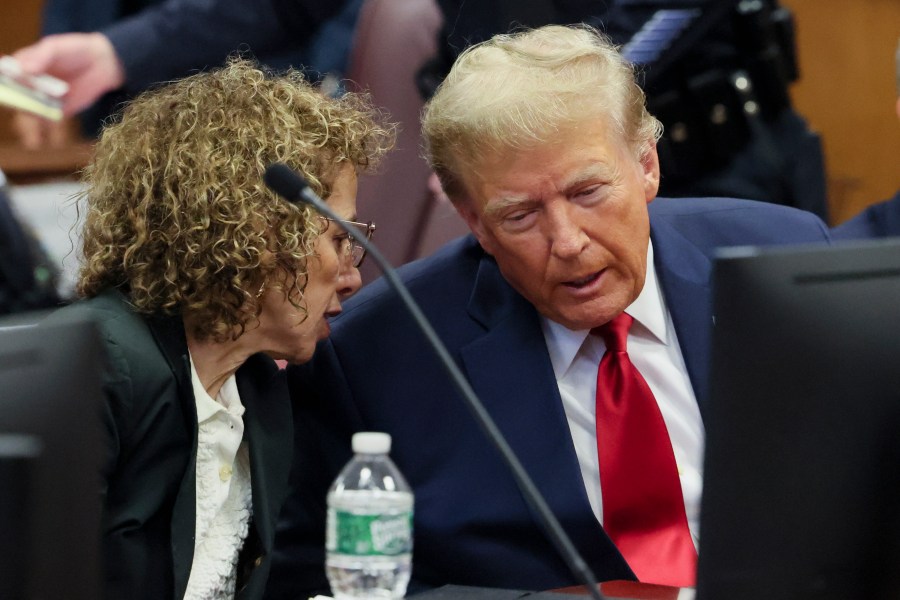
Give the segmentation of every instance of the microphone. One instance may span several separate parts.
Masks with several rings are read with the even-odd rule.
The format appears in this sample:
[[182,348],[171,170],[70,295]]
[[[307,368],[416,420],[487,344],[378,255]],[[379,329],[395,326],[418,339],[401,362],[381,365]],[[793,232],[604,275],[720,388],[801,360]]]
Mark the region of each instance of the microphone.
[[[378,264],[390,286],[394,289],[435,352],[457,390],[464,400],[482,430],[498,451],[511,472],[526,502],[539,517],[539,521],[551,541],[570,570],[587,588],[594,600],[606,600],[599,590],[595,576],[578,552],[497,426],[452,358],[449,352],[399,277],[396,271],[373,244],[362,236],[353,237]],[[301,201],[313,206],[318,212],[332,220],[348,233],[354,234],[344,223],[309,186],[303,177],[284,164],[274,163],[267,168],[264,177],[265,184],[282,197],[291,202]]]

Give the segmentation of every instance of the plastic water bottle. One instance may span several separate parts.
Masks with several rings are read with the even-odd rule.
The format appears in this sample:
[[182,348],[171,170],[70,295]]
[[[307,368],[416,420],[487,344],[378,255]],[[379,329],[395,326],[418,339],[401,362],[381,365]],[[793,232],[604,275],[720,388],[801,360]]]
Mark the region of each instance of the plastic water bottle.
[[354,457],[343,469],[328,492],[327,500],[326,571],[333,595],[337,600],[366,598],[391,599],[403,598],[410,578],[412,543],[413,495],[407,483],[389,456],[391,437],[387,433],[364,432],[355,434],[352,439]]

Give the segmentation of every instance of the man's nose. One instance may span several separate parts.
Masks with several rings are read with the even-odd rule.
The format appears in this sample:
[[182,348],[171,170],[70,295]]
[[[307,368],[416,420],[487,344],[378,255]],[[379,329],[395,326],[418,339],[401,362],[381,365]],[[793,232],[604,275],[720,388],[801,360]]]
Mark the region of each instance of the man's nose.
[[587,246],[589,239],[576,215],[566,206],[549,212],[549,221],[548,230],[551,246],[551,253],[560,258],[571,258],[580,254]]

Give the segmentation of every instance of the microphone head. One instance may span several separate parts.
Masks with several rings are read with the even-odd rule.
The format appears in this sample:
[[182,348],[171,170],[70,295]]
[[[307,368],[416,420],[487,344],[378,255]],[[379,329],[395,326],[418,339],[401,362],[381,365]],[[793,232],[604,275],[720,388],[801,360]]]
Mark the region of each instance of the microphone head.
[[308,186],[306,180],[298,173],[283,163],[273,163],[267,167],[263,177],[265,184],[279,195],[292,202],[307,202],[302,193]]

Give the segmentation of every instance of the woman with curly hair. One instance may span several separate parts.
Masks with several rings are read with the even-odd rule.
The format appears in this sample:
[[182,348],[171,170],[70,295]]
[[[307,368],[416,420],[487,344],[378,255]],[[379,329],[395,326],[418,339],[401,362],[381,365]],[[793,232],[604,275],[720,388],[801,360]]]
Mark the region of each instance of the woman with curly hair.
[[[196,75],[140,96],[125,109],[120,122],[104,129],[84,178],[87,185],[78,291],[85,299],[59,311],[53,318],[86,316],[97,321],[110,361],[104,381],[107,398],[104,417],[109,434],[108,456],[103,473],[106,591],[109,598],[259,598],[265,588],[277,514],[286,495],[292,445],[291,409],[284,377],[273,359],[304,363],[329,331],[327,319],[341,311],[340,301],[360,287],[361,248],[333,222],[276,196],[262,183],[266,166],[278,161],[298,170],[341,218],[355,220],[357,173],[372,168],[391,143],[392,133],[360,97],[325,98],[293,71],[276,77],[236,58],[221,70]],[[367,236],[373,228],[356,223]]]

